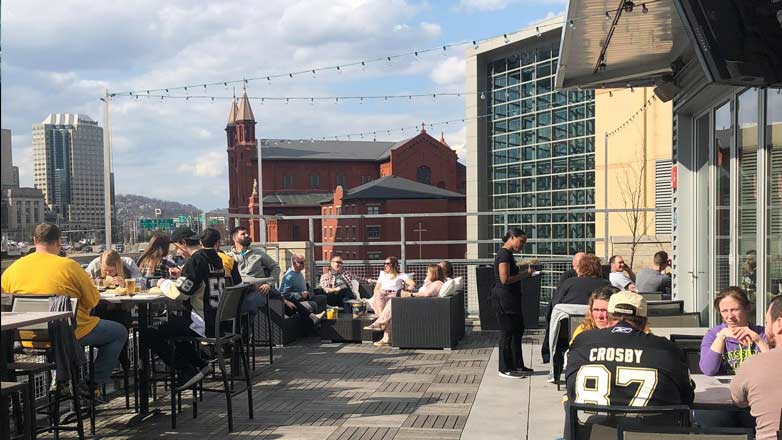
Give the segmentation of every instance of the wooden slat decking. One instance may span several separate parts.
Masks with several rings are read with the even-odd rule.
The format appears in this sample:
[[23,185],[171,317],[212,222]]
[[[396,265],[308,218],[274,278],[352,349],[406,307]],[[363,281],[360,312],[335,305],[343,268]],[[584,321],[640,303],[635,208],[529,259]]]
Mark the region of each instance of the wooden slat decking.
[[[397,350],[364,344],[322,344],[312,338],[275,351],[275,364],[259,366],[254,382],[255,419],[247,418],[246,393],[233,398],[235,431],[229,436],[227,430],[225,400],[221,394],[208,393],[198,407],[199,418],[192,419],[190,391],[183,394],[183,412],[178,415],[178,430],[171,431],[168,396],[161,386],[158,390],[158,400],[152,403],[162,414],[138,426],[130,428],[123,423],[134,414],[124,408],[124,397],[117,393],[111,403],[101,407],[97,419],[96,437],[103,439],[224,439],[234,437],[245,439],[302,439],[355,440],[404,439],[459,439],[468,417],[484,371],[497,341],[494,333],[468,332],[467,336],[455,349],[448,351],[424,350]],[[60,437],[72,438],[69,432]]]

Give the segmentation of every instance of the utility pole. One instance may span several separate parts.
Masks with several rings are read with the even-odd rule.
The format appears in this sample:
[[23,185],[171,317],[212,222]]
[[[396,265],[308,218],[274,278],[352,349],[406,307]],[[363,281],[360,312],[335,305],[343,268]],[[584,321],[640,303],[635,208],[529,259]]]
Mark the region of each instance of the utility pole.
[[112,234],[111,196],[111,156],[109,108],[110,95],[108,89],[106,89],[102,100],[104,104],[104,210],[105,236],[106,250],[111,250]]

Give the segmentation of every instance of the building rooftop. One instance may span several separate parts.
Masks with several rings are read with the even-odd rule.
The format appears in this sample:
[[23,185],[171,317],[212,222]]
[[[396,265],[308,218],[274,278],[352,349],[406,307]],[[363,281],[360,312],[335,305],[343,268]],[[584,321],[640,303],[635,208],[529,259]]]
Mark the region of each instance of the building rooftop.
[[97,125],[98,123],[86,114],[65,113],[50,113],[40,124],[57,125],[76,125],[80,124]]
[[342,160],[365,161],[376,161],[388,153],[399,142],[355,141],[303,140],[262,139],[261,144],[263,148],[263,160]]
[[18,188],[8,188],[6,194],[8,198],[32,198],[43,199],[43,193],[41,189],[30,187],[20,187]]
[[263,203],[265,207],[275,206],[294,207],[319,207],[321,202],[325,200],[330,199],[332,194],[328,192],[316,192],[314,193],[275,193],[271,195],[268,195],[263,198]]
[[[343,200],[368,199],[378,199],[382,200],[395,199],[463,199],[465,195],[458,193],[396,176],[391,175],[382,177],[344,192]],[[328,199],[323,202],[327,202],[332,199]]]

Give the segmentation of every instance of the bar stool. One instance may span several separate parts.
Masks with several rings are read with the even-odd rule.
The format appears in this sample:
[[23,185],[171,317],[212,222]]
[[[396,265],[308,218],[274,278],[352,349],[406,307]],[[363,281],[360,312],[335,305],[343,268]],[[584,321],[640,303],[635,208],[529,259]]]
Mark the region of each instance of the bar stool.
[[[16,438],[35,439],[35,429],[34,425],[35,419],[34,415],[31,395],[27,384],[19,382],[0,382],[0,405],[8,405],[8,399],[13,395],[18,393],[22,395],[23,417],[23,421],[19,427],[18,422],[18,413],[16,416],[17,424],[16,429],[18,433],[20,426],[23,430],[22,435],[10,436],[10,439]],[[20,410],[15,404],[14,411]],[[3,430],[10,429],[10,426],[5,426]]]

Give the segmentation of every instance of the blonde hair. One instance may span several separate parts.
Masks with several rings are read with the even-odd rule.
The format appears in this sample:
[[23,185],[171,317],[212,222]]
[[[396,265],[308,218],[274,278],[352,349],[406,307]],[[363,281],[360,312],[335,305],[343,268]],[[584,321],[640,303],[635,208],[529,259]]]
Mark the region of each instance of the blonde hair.
[[114,250],[106,250],[101,256],[100,264],[100,268],[101,276],[104,277],[108,275],[104,270],[104,266],[114,267],[118,277],[119,276],[124,277],[124,266],[121,258],[119,254]]
[[609,301],[611,295],[621,290],[612,286],[605,286],[594,291],[590,296],[588,303],[588,311],[582,323],[584,330],[590,330],[598,328],[592,316],[592,311],[595,300],[600,300]]
[[437,281],[445,281],[445,277],[444,272],[442,267],[437,264],[429,264],[427,267],[427,279],[431,280],[432,282]]

